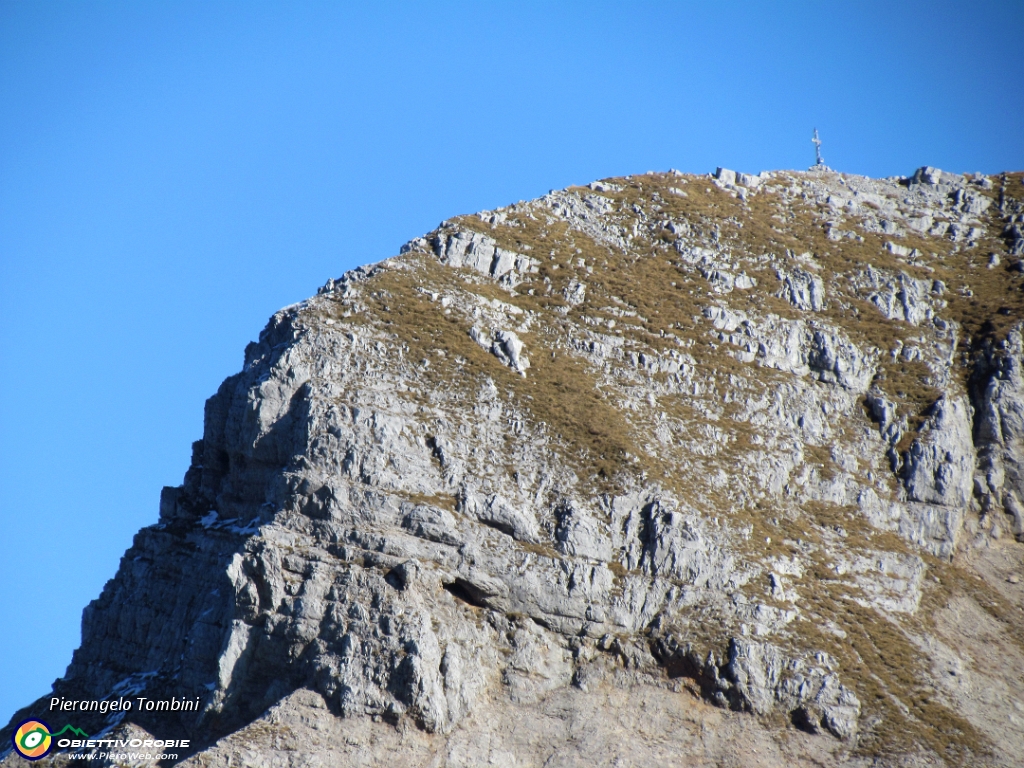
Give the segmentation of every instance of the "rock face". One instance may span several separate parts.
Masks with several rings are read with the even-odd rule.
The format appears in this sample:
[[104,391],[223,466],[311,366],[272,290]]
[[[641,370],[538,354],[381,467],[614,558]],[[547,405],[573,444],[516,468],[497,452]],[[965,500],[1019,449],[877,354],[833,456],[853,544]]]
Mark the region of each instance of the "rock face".
[[[328,282],[315,297],[277,313],[245,354],[245,365],[207,402],[204,429],[182,487],[163,489],[158,523],[139,532],[117,574],[83,614],[83,641],[53,695],[85,699],[126,695],[197,700],[196,711],[79,717],[74,725],[112,734],[128,728],[192,741],[186,765],[578,765],[680,764],[699,765],[1014,765],[1024,747],[1024,588],[1016,574],[1024,570],[1024,282],[1018,236],[1024,191],[1019,174],[965,177],[925,167],[909,178],[876,180],[824,171],[688,176],[676,172],[612,179],[442,224],[394,257]],[[42,699],[14,716],[11,726],[46,709]]]

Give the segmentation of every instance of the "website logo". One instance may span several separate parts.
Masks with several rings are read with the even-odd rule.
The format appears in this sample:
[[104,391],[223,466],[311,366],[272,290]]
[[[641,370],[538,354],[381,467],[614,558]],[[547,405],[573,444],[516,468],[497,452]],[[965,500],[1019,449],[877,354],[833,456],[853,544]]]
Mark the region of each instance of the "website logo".
[[21,723],[12,734],[12,742],[14,750],[22,757],[28,760],[37,760],[43,758],[51,751],[55,738],[69,731],[76,735],[87,738],[87,734],[69,724],[56,734],[52,733],[48,724],[38,719],[30,719]]

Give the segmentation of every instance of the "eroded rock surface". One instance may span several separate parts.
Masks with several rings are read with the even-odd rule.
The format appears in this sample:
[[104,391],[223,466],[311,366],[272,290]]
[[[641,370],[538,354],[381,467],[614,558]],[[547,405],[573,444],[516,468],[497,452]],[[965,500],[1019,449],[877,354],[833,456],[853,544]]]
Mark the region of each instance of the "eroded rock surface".
[[83,641],[54,695],[102,699],[118,693],[199,699],[199,711],[76,721],[94,732],[127,727],[195,741],[186,765],[652,765],[838,765],[1013,765],[1024,749],[1022,657],[1024,541],[1024,307],[1019,242],[1021,175],[963,177],[924,167],[910,178],[877,180],[825,171],[687,176],[676,172],[607,180],[483,214],[456,218],[402,248],[401,255],[330,280],[315,297],[277,313],[206,407],[205,428],[182,487],[163,489],[158,523],[139,532],[118,573],[83,615]]

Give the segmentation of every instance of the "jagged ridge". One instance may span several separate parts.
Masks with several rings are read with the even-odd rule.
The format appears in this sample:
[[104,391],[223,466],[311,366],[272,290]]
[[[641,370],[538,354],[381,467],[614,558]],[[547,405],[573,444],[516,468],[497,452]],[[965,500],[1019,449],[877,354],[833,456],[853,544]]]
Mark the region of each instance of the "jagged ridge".
[[[239,732],[194,760],[213,762],[245,745],[248,722],[325,707],[340,736],[365,717],[415,724],[457,764],[485,759],[459,740],[498,710],[513,719],[569,695],[566,711],[584,711],[599,691],[631,691],[661,713],[709,704],[756,715],[723,724],[750,741],[754,722],[783,761],[843,762],[878,757],[1009,762],[1024,744],[1024,724],[1005,709],[1024,694],[1020,680],[988,665],[981,650],[958,654],[969,624],[983,629],[1009,671],[1023,661],[1021,592],[992,575],[1020,565],[1024,520],[1021,294],[1024,211],[1020,174],[964,178],[926,167],[909,179],[876,180],[824,171],[697,177],[673,173],[605,180],[492,212],[456,218],[404,247],[402,255],[332,280],[312,299],[279,312],[246,354],[244,367],[207,402],[205,428],[182,487],[163,490],[159,524],[139,532],[118,573],[83,616],[83,643],[56,692],[101,697],[126,690],[203,698],[199,716],[133,720],[137,726],[190,735],[202,744]],[[635,756],[655,747],[641,734],[622,747]],[[793,727],[814,735],[799,743],[771,739]],[[1007,691],[1000,702],[970,693],[986,686]],[[616,739],[597,728],[589,742]]]

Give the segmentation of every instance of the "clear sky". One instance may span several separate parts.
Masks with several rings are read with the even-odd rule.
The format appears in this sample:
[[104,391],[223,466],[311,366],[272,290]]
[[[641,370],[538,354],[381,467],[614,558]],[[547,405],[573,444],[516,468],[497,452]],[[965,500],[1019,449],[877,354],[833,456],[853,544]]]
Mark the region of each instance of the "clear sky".
[[203,401],[241,365],[243,348],[276,309],[307,297],[329,278],[397,253],[399,245],[453,215],[491,208],[597,178],[653,170],[712,171],[717,164],[750,172],[812,164],[811,128],[819,128],[825,161],[837,170],[879,176],[906,175],[925,163],[956,172],[1024,170],[1024,2],[952,2],[487,2],[459,3],[74,2],[0,1],[0,604],[0,722],[49,688],[79,643],[81,609],[97,596],[139,527],[156,522],[160,486],[179,484],[202,428]]

